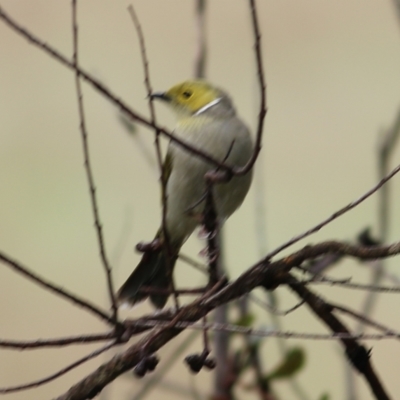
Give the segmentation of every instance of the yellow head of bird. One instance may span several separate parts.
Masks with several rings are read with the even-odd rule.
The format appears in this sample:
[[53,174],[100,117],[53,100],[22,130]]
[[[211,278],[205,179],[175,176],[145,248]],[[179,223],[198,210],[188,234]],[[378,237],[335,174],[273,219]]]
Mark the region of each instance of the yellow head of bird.
[[179,117],[186,117],[199,115],[220,105],[227,111],[234,112],[234,110],[230,100],[226,93],[205,81],[199,80],[188,80],[173,86],[167,92],[154,93],[150,96],[153,98],[157,98],[166,101]]

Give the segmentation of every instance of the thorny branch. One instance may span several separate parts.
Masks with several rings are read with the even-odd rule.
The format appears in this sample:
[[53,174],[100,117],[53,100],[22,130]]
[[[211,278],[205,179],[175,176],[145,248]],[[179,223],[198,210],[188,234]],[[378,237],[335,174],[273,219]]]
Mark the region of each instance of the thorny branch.
[[[91,203],[101,258],[106,275],[108,291],[112,307],[114,324],[117,324],[118,318],[118,310],[114,290],[110,264],[106,252],[103,233],[102,224],[100,221],[99,210],[96,194],[96,190],[91,166],[87,131],[86,127],[82,92],[79,73],[77,69],[75,71],[75,80],[78,104],[81,134],[84,156],[84,164],[89,188]],[[78,66],[78,35],[77,12],[77,0],[72,0],[72,14],[73,36],[73,64],[76,69]]]
[[[376,398],[380,400],[390,400],[386,391],[376,373],[370,361],[370,355],[371,351],[359,344],[357,340],[353,339],[340,339],[345,349],[348,360],[352,365],[354,369],[358,370],[365,378]],[[298,282],[293,276],[287,277],[287,282],[291,289],[303,299],[314,313],[317,316],[330,328],[332,332],[343,333],[341,332],[349,333],[348,329],[332,312],[334,308],[305,287],[297,284]]]

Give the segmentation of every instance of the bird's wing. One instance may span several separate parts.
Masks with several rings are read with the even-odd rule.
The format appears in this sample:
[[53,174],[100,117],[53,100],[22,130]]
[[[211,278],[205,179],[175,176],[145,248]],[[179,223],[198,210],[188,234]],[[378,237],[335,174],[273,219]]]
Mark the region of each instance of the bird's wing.
[[163,163],[162,170],[162,180],[166,186],[166,183],[167,185],[173,166],[173,159],[172,155],[171,148],[169,147],[165,158]]

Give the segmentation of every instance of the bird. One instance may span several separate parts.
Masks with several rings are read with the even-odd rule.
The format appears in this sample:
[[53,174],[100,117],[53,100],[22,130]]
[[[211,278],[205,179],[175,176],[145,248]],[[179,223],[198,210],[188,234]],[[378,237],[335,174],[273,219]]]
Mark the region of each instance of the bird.
[[[204,209],[207,186],[205,177],[208,172],[216,170],[216,165],[193,153],[171,139],[163,164],[162,173],[165,184],[166,200],[165,225],[159,229],[152,243],[153,247],[145,250],[139,263],[117,293],[118,304],[131,306],[149,297],[156,309],[163,309],[169,297],[166,292],[170,287],[170,271],[172,271],[181,247],[193,232],[201,223],[201,216]],[[239,168],[245,166],[252,156],[254,144],[250,131],[246,125],[238,116],[230,96],[226,91],[204,80],[195,79],[178,83],[165,92],[154,92],[150,95],[151,99],[162,101],[173,111],[178,120],[172,134],[176,137],[200,151],[233,168]],[[233,176],[229,181],[213,185],[212,195],[219,226],[223,224],[238,208],[243,202],[249,190],[252,179],[252,168],[246,174]],[[155,289],[148,294],[139,291],[143,287]],[[159,245],[164,242],[164,232],[167,233],[168,246]]]

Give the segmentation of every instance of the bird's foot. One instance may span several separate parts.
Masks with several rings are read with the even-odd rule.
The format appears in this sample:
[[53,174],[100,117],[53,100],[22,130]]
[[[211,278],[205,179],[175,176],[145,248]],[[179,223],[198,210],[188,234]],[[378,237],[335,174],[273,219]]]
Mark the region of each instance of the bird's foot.
[[157,238],[150,242],[139,242],[136,246],[136,250],[143,253],[155,252],[161,249],[162,245],[162,240],[161,240]]

